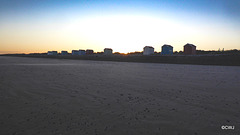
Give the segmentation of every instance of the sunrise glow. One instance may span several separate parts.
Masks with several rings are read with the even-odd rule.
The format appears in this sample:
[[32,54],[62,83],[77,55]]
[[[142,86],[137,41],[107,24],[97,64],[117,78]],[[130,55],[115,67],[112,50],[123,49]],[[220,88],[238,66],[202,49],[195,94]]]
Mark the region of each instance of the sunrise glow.
[[58,51],[65,50],[70,51],[74,49],[92,49],[96,52],[103,51],[104,47],[112,48],[114,52],[129,53],[127,52],[141,51],[145,45],[154,47],[156,51],[160,51],[163,44],[169,44],[173,46],[175,51],[179,51],[183,49],[183,45],[187,43],[192,43],[197,45],[197,49],[208,50],[217,50],[218,48],[233,49],[240,49],[240,24],[239,13],[233,14],[227,4],[223,7],[217,4],[229,3],[225,1],[218,1],[219,3],[213,3],[210,1],[205,1],[208,5],[203,9],[205,3],[200,1],[193,2],[189,1],[180,3],[172,1],[167,2],[163,1],[125,1],[93,1],[89,2],[79,1],[68,1],[58,0],[49,1],[45,0],[38,3],[31,1],[23,1],[21,2],[13,0],[13,2],[4,1],[0,2],[0,16],[1,20],[0,25],[0,53],[19,53],[46,52],[49,50],[54,50]]

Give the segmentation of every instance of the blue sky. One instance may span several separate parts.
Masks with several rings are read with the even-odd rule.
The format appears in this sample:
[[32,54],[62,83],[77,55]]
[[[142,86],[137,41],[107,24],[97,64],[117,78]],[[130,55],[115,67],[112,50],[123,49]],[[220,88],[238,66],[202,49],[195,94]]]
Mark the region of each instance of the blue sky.
[[45,10],[64,9],[74,8],[78,8],[95,11],[108,10],[116,10],[120,9],[120,13],[121,12],[126,9],[129,10],[133,9],[137,9],[145,11],[159,11],[163,10],[176,11],[182,11],[198,13],[205,14],[222,14],[226,15],[230,17],[235,17],[239,19],[240,15],[239,13],[240,11],[240,0],[130,0],[132,1],[126,0],[1,0],[0,3],[1,3],[0,7],[1,13],[15,12],[22,13],[30,11],[36,12],[40,12]]
[[[152,45],[158,52],[162,44],[172,44],[176,51],[182,50],[183,44],[189,42],[197,45],[199,49],[209,50],[221,48],[232,49],[240,49],[240,40],[236,37],[240,37],[240,0],[149,0],[90,0],[86,1],[82,0],[0,0],[0,28],[4,30],[0,32],[0,51],[5,52],[12,50],[23,52],[34,52],[38,51],[42,52],[51,49],[59,50],[64,49],[68,50],[81,48],[85,49],[90,48],[100,51],[105,47],[112,47],[115,51],[117,49],[122,52],[139,51],[146,45]],[[110,28],[112,29],[119,26],[127,32],[137,23],[141,24],[145,20],[149,20],[135,29],[140,29],[144,27],[142,32],[155,33],[152,37],[159,36],[159,40],[156,38],[149,38],[145,40],[138,40],[138,38],[143,38],[148,35],[139,35],[130,39],[126,36],[122,39],[114,37],[115,41],[106,39],[102,36],[100,40],[97,36],[106,31],[105,36],[109,36],[109,32],[121,37],[118,30],[120,30],[124,36],[124,33],[121,29],[116,29],[116,33],[109,29],[103,24],[99,25],[97,22],[109,21],[116,24]],[[132,44],[127,45],[130,49],[121,49],[121,44],[127,44],[128,42]],[[145,29],[150,25],[154,25],[150,21],[156,21],[155,26],[150,27],[151,31]],[[157,32],[153,30],[156,28],[161,33],[167,33],[166,36],[160,34],[156,36]],[[129,26],[126,19],[133,17],[137,16],[135,20],[131,19]],[[39,41],[42,41],[47,46],[39,47]],[[80,30],[84,28],[89,28],[81,32],[77,32],[73,29]],[[183,33],[177,35],[172,28],[177,28],[176,33]],[[92,30],[91,26],[95,26],[96,31]],[[91,37],[91,33],[99,33],[97,34]],[[98,29],[98,27],[104,27],[104,29]],[[162,26],[158,28],[157,23]],[[30,42],[28,37],[32,37]],[[167,28],[171,29],[169,33]],[[188,34],[192,32],[195,35]],[[61,39],[62,42],[56,40]],[[188,30],[184,31],[185,27]],[[132,32],[133,36],[136,33]],[[89,23],[93,24],[88,26]],[[174,37],[171,33],[175,34]],[[55,47],[59,44],[58,48]],[[167,25],[169,22],[171,25]],[[89,29],[92,31],[89,33]],[[115,20],[109,19],[114,18]],[[126,25],[121,25],[123,23]]]

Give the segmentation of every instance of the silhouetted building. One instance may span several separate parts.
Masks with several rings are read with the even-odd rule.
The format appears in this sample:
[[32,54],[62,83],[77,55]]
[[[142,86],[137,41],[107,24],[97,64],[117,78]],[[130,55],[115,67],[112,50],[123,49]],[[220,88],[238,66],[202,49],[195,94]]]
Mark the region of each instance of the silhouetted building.
[[48,51],[47,55],[52,55],[52,51]]
[[90,49],[87,49],[86,52],[87,55],[95,53],[94,52],[94,51]]
[[52,51],[53,55],[57,55],[59,53],[56,51]]
[[68,52],[66,51],[61,51],[61,55],[68,55]]
[[72,55],[79,55],[79,50],[72,50]]
[[154,48],[150,46],[145,46],[143,49],[143,55],[149,55],[154,54]]
[[86,53],[86,51],[85,50],[81,50],[80,48],[79,53],[79,55],[85,55]]
[[166,45],[165,43],[162,47],[162,49],[161,54],[164,55],[172,55],[173,53],[173,47],[170,45]]
[[104,54],[107,55],[111,55],[113,51],[111,48],[105,48],[104,50]]
[[85,50],[80,50],[82,49],[78,50],[72,50],[72,55],[85,55],[86,54]]
[[184,54],[191,55],[195,55],[196,53],[196,46],[192,44],[186,43],[188,44],[184,45]]
[[48,51],[47,55],[57,55],[58,54],[57,51]]

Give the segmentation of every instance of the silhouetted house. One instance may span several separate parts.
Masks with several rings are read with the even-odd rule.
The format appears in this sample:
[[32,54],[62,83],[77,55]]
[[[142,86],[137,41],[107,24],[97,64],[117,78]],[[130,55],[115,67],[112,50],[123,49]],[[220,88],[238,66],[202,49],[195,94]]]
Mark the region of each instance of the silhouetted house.
[[85,55],[86,53],[86,51],[84,50],[79,50],[79,55]]
[[113,51],[111,48],[105,48],[104,50],[104,54],[107,55],[111,55]]
[[48,51],[47,55],[52,55],[52,51]]
[[68,55],[68,52],[66,51],[61,51],[61,55]]
[[92,54],[93,54],[94,51],[90,49],[87,49],[86,52],[87,55]]
[[195,55],[196,53],[196,46],[192,44],[186,43],[188,44],[184,45],[184,54],[189,55]]
[[72,50],[72,55],[79,55],[79,50]]
[[154,48],[150,46],[145,46],[143,49],[143,55],[149,55],[154,54]]
[[173,53],[173,47],[170,45],[166,45],[165,43],[162,47],[162,49],[161,54],[164,55],[172,55]]
[[52,51],[53,55],[57,55],[59,53],[56,51]]
[[48,51],[47,55],[57,55],[58,54],[57,51]]

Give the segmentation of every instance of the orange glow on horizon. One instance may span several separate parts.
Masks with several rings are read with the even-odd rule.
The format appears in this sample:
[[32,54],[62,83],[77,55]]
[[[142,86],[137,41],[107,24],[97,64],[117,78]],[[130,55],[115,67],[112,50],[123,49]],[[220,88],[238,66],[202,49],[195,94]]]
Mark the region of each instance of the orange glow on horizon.
[[87,17],[84,18],[76,19],[69,22],[59,23],[57,25],[53,24],[42,24],[38,22],[34,25],[27,23],[5,24],[0,33],[0,54],[11,53],[43,53],[49,51],[55,50],[59,52],[63,50],[70,52],[73,50],[84,49],[92,49],[96,52],[102,52],[104,48],[112,48],[114,52],[118,52],[126,54],[131,52],[142,51],[144,46],[153,46],[157,52],[161,52],[161,46],[165,44],[169,44],[173,46],[173,51],[181,51],[186,43],[191,43],[196,45],[198,50],[217,50],[220,48],[224,48],[225,50],[236,49],[240,49],[239,32],[233,31],[233,29],[222,28],[219,26],[203,26],[198,24],[194,25],[190,25],[172,20],[168,19],[163,19],[159,17],[134,15],[119,15],[115,16]]

